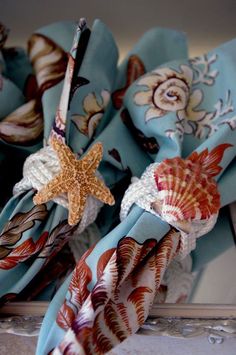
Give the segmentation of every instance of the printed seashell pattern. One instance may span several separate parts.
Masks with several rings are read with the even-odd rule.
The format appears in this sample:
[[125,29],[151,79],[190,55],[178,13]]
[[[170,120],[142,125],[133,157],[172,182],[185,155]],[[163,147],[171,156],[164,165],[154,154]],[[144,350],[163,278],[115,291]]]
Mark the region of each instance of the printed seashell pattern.
[[185,232],[189,232],[190,221],[208,220],[213,215],[218,213],[220,206],[220,195],[217,188],[217,184],[214,178],[222,169],[218,164],[221,160],[226,149],[232,145],[229,144],[221,144],[210,152],[206,149],[200,153],[195,152],[190,155],[186,160],[179,157],[165,160],[155,169],[154,176],[158,192],[159,199],[151,204],[152,209],[157,213],[165,220],[172,225]]
[[63,79],[64,79],[66,68],[68,60],[68,56],[66,52],[57,44],[53,42],[50,38],[46,37],[41,34],[33,34],[30,39],[28,43],[28,47],[29,57],[35,71],[40,95],[49,88],[55,85]]
[[[55,43],[49,38],[40,34],[32,34],[28,43],[28,55],[35,73],[35,75],[30,75],[27,80],[26,91],[26,103],[19,107],[3,119],[0,123],[0,138],[6,142],[11,144],[24,145],[30,145],[34,144],[42,138],[44,123],[43,111],[41,102],[44,92],[60,82],[64,79],[68,58],[67,54],[59,45]],[[0,48],[3,41],[3,30],[0,23]]]
[[152,71],[151,74],[144,76],[138,81],[138,85],[145,86],[149,89],[144,91],[140,91],[135,94],[134,100],[137,105],[149,105],[149,107],[145,114],[145,120],[146,122],[154,118],[161,117],[168,112],[174,112],[185,109],[187,105],[190,93],[190,89],[193,77],[192,71],[187,65],[182,65],[180,68],[180,72],[167,68],[162,68]]
[[40,102],[35,99],[33,99],[18,108],[6,117],[0,124],[0,138],[5,141],[9,143],[27,146],[37,142],[41,138],[43,130],[42,107]]
[[98,98],[94,92],[90,93],[84,98],[83,103],[83,109],[85,113],[84,115],[80,114],[73,114],[73,121],[77,127],[80,132],[90,138],[92,138],[95,132],[97,127],[100,122],[102,117],[109,102],[110,98],[110,91],[103,89]]

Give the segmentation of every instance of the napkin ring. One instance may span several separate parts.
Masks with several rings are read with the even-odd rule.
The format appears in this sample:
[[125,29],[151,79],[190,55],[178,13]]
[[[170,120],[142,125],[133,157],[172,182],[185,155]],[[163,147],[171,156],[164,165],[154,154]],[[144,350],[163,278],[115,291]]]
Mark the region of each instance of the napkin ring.
[[206,149],[200,153],[194,152],[186,160],[179,157],[164,160],[162,163],[154,163],[149,166],[143,174],[140,179],[133,178],[132,182],[125,194],[121,206],[121,210],[120,217],[122,221],[128,214],[133,204],[135,204],[165,221],[180,232],[181,236],[180,257],[182,258],[189,254],[196,246],[196,239],[210,231],[216,223],[220,207],[220,195],[218,191],[217,184],[214,178],[222,169],[218,164],[222,159],[225,149],[232,145],[226,144],[221,144],[210,152]]
[[[102,157],[102,147],[101,143],[96,143],[82,159],[77,160],[75,155],[66,144],[53,138],[50,145],[43,148],[34,154],[30,155],[26,160],[23,169],[23,179],[14,186],[13,193],[15,194],[24,192],[33,188],[38,191],[33,200],[37,205],[52,200],[65,208],[69,209],[69,214],[68,223],[72,225],[76,224],[80,221],[78,232],[81,233],[89,224],[93,223],[96,218],[99,211],[104,203],[114,204],[114,199],[109,190],[104,184],[102,176],[96,169]],[[76,202],[77,196],[79,204],[84,203],[80,206],[70,204]],[[75,215],[76,209],[78,213]],[[89,170],[92,170],[92,175]],[[75,196],[72,196],[72,191]],[[63,193],[69,191],[68,193]]]

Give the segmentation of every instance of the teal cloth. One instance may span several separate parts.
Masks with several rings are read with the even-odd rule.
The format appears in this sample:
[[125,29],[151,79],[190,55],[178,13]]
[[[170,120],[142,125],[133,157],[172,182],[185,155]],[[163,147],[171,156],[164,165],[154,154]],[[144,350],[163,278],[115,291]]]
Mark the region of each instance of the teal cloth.
[[[125,167],[130,166],[133,174],[140,176],[142,155],[136,156],[136,161],[131,165],[132,148],[127,144],[127,136],[131,138],[129,130],[119,122],[121,113],[125,107],[126,123],[130,115],[133,125],[131,131],[137,136],[137,129],[146,137],[153,137],[158,144],[158,152],[153,154],[147,151],[150,161],[162,162],[164,159],[179,156],[185,158],[195,151],[199,153],[206,149],[210,151],[221,144],[228,144],[233,145],[226,150],[220,163],[223,171],[216,177],[221,195],[221,207],[225,206],[235,200],[236,190],[234,186],[235,172],[234,158],[236,153],[235,140],[235,112],[233,99],[236,95],[234,82],[236,75],[235,65],[236,51],[236,41],[234,40],[216,49],[199,59],[194,60],[180,59],[176,48],[177,60],[164,63],[156,62],[156,68],[169,68],[174,78],[180,74],[184,65],[188,67],[194,75],[190,87],[191,93],[197,90],[202,92],[202,99],[195,101],[195,111],[205,111],[208,120],[204,127],[200,120],[195,123],[190,121],[182,123],[184,134],[180,132],[175,110],[167,111],[158,117],[157,110],[154,119],[144,122],[151,104],[148,100],[145,105],[135,103],[136,93],[148,91],[147,85],[141,85],[138,80],[130,86],[124,97],[124,104],[95,140],[104,142],[104,161],[112,163],[109,151],[115,148],[120,154],[120,159]],[[92,279],[87,288],[92,293],[98,279],[97,272],[97,263],[103,252],[116,246],[125,235],[131,237],[139,243],[144,243],[149,237],[159,241],[169,232],[170,226],[156,217],[134,206],[127,218],[101,240],[85,260],[92,273]],[[49,307],[42,326],[37,347],[37,355],[46,354],[59,344],[67,336],[65,331],[56,323],[55,319],[64,299],[70,302],[70,294],[67,290],[70,282],[71,275],[58,292]],[[224,223],[224,216],[220,216],[218,224],[210,234],[214,234],[214,239],[207,236],[201,239],[201,248],[209,246],[209,237],[212,243],[216,242],[213,253],[208,249],[208,261],[221,250],[225,240],[220,237],[222,230],[219,223]],[[140,50],[139,57],[146,59],[145,66],[150,70],[155,68],[148,65],[150,58],[154,64],[153,52],[142,55],[142,47],[136,46]],[[208,75],[204,79],[198,81],[197,75],[204,65],[204,61],[210,66]],[[198,255],[198,259],[195,258],[194,263],[196,270],[201,262],[201,255]],[[165,37],[166,47],[172,48],[170,40]],[[124,66],[128,64],[122,64],[119,73],[125,74]],[[119,79],[120,87],[126,82],[125,77],[123,80]],[[136,164],[140,166],[140,170],[132,167]],[[76,332],[76,321],[72,329]],[[143,47],[153,49],[147,44]],[[154,32],[149,32],[150,36],[154,36]],[[165,33],[164,29],[157,31]],[[112,139],[105,139],[105,137],[112,137]],[[202,259],[207,259],[205,254]],[[119,158],[116,165],[119,166]],[[179,36],[176,32],[174,36]],[[128,63],[127,58],[124,63]],[[154,75],[150,73],[146,75]],[[219,237],[215,236],[219,233]]]
[[[223,170],[216,178],[218,182],[222,207],[235,200],[236,192],[234,186],[235,172],[235,119],[234,98],[236,93],[234,84],[236,73],[235,69],[236,45],[235,41],[226,44],[202,57],[188,61],[186,39],[183,33],[166,29],[157,28],[146,33],[117,69],[118,50],[110,32],[101,21],[96,20],[93,25],[85,51],[75,78],[81,84],[73,93],[67,115],[66,130],[66,140],[75,153],[84,154],[94,142],[103,142],[104,154],[99,170],[108,185],[117,195],[117,205],[113,208],[104,207],[98,217],[97,222],[104,236],[85,260],[93,274],[89,287],[91,293],[98,280],[97,263],[102,253],[110,248],[115,248],[123,236],[130,236],[141,244],[151,237],[158,242],[169,232],[170,226],[156,217],[135,206],[127,218],[116,227],[120,199],[132,175],[140,177],[149,164],[177,156],[187,157],[193,151],[202,152],[206,147],[209,151],[223,143],[233,144],[225,152],[220,163]],[[42,257],[46,249],[47,242],[55,230],[65,230],[65,235],[58,247],[57,252],[61,249],[73,230],[66,222],[68,212],[62,207],[50,202],[45,205],[35,207],[32,201],[34,190],[12,197],[0,215],[0,239],[1,243],[0,268],[0,295],[2,302],[13,299],[24,290],[45,266],[50,259],[50,253]],[[194,111],[199,113],[200,118],[196,121],[188,119],[181,121],[181,114],[188,116],[188,110],[170,110],[156,107],[155,98],[147,99],[148,91],[154,90],[153,84],[140,84],[139,77],[147,78],[156,74],[151,72],[156,68],[163,69],[163,82],[180,77],[181,84],[190,87],[190,94],[196,93]],[[44,320],[38,343],[37,354],[46,354],[59,344],[66,333],[55,323],[56,316],[65,298],[69,297],[68,288],[71,278],[71,274],[53,298]],[[193,255],[195,269],[212,259],[230,244],[221,237],[225,217],[222,213],[215,228],[206,236],[199,240],[199,245]],[[42,100],[44,131],[44,140],[48,139],[52,128],[64,81],[60,82],[44,92]],[[69,22],[51,25],[35,32],[58,44],[67,54],[71,46],[75,24]],[[22,104],[17,97],[22,80],[16,86],[16,104],[7,114]],[[13,67],[9,64],[3,66],[4,70],[10,72],[9,77],[15,77]],[[187,67],[193,75],[191,80],[182,77]],[[150,108],[155,109],[155,115],[149,121],[147,112]],[[147,98],[140,104],[136,99],[140,93]],[[205,77],[198,77],[206,65],[208,71]],[[7,235],[13,226],[13,236],[10,244]],[[211,243],[215,243],[206,256],[205,250]],[[25,77],[28,69],[26,64],[23,70]],[[22,60],[27,61],[26,55],[20,54]],[[29,253],[22,254],[22,248]],[[99,115],[99,123],[95,120]],[[28,148],[22,150],[35,151]]]
[[[54,45],[54,51],[59,50],[65,54],[70,48],[75,28],[75,24],[71,22],[60,22],[45,27],[36,34],[43,37],[45,41],[44,47],[38,38],[35,44],[36,52],[38,51],[37,57],[35,62],[30,59],[31,51],[18,47],[8,47],[7,39],[7,31],[5,27],[0,24],[0,131],[0,165],[1,173],[0,182],[1,186],[0,201],[0,207],[3,207],[12,194],[12,189],[15,183],[21,179],[22,175],[22,169],[24,161],[28,155],[35,152],[41,148],[43,143],[43,135],[40,128],[43,123],[45,127],[51,127],[51,122],[54,117],[61,90],[61,79],[54,82],[50,82],[50,76],[62,70],[63,76],[63,68],[59,68],[53,56],[53,50],[49,47]],[[26,105],[32,101],[37,100],[37,109],[40,116],[32,125],[32,111],[28,110]],[[44,88],[39,94],[40,86],[39,78],[42,74],[42,63],[48,69],[42,80],[47,83],[47,89]],[[34,66],[37,61],[41,61],[39,72],[34,70]],[[36,33],[29,37],[30,42]],[[46,43],[50,40],[50,46]],[[8,36],[12,36],[10,31]],[[50,105],[46,104],[50,101]],[[37,135],[34,131],[38,131]],[[50,112],[52,116],[50,119]],[[42,100],[43,104],[41,109]]]
[[[84,153],[94,141],[102,141],[104,149],[104,157],[99,169],[109,187],[113,189],[127,176],[135,175],[139,176],[150,163],[152,159],[135,140],[120,118],[119,114],[113,109],[111,99],[106,109],[102,107],[102,94],[104,90],[110,94],[115,91],[121,81],[116,83],[117,78],[122,76],[117,71],[118,52],[112,36],[106,26],[101,21],[96,20],[93,25],[87,46],[77,77],[86,79],[88,83],[80,87],[74,93],[67,116],[66,134],[68,142],[75,152]],[[68,211],[52,202],[47,203],[44,207],[34,206],[32,198],[36,192],[30,191],[23,194],[14,196],[5,207],[0,216],[1,234],[2,240],[11,226],[6,225],[8,220],[13,224],[21,223],[20,232],[20,237],[8,247],[14,253],[24,242],[28,246],[29,241],[33,241],[36,246],[44,242],[44,233],[51,234],[56,227],[61,228],[66,220]],[[155,63],[160,64],[164,61],[176,58],[185,58],[187,54],[185,38],[184,34],[169,30],[155,29],[146,34],[137,46],[132,52],[141,57],[148,70],[155,67]],[[12,266],[8,261],[11,255],[2,258],[2,266],[0,261],[0,277],[1,283],[0,294],[3,302],[18,296],[50,259],[50,254],[47,258],[38,256],[32,257],[32,251],[28,256],[22,259],[16,254],[15,258],[16,262]],[[86,115],[87,108],[83,107],[85,98],[92,92],[101,109],[105,111],[100,123],[92,137],[80,132],[74,121],[76,115]],[[42,98],[44,117],[44,139],[47,140],[52,127],[62,88],[62,81],[45,92]],[[55,40],[67,51],[72,42],[74,24],[62,23],[48,26],[35,32]],[[148,64],[147,56],[142,57],[142,53],[155,45],[156,49],[153,53],[157,58]],[[104,232],[110,229],[115,214],[111,214],[110,219],[105,218],[105,223],[101,222]],[[18,213],[24,213],[24,222],[30,221],[29,226],[23,226],[22,220],[18,219]],[[100,125],[104,126],[101,133],[99,133]],[[114,155],[114,151],[118,152],[119,158]],[[73,229],[67,226],[67,233]],[[100,220],[104,219],[101,211]],[[61,241],[61,248],[66,240]],[[168,49],[164,48],[168,43]],[[170,42],[174,45],[169,47]]]

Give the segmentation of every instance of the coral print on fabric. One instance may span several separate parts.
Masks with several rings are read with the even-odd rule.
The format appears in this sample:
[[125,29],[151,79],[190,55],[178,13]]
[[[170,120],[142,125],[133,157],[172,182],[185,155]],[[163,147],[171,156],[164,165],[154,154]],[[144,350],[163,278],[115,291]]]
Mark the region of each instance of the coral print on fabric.
[[134,103],[140,106],[148,106],[145,115],[145,121],[147,124],[150,120],[157,119],[164,119],[169,112],[175,112],[176,116],[175,129],[169,129],[165,131],[166,135],[171,138],[177,133],[182,140],[184,134],[191,134],[200,139],[209,137],[217,131],[223,125],[227,124],[232,130],[236,128],[236,116],[229,118],[224,117],[234,110],[230,89],[225,93],[225,97],[219,98],[213,107],[212,111],[203,110],[200,107],[204,97],[204,91],[194,86],[199,84],[209,86],[213,86],[219,73],[218,71],[211,68],[213,64],[217,61],[217,55],[206,56],[205,55],[189,60],[189,65],[180,65],[179,70],[174,70],[170,68],[161,68],[153,71],[140,79],[137,83],[138,86],[142,86],[143,89],[138,91],[134,96]]
[[125,237],[120,240],[117,247],[107,250],[101,255],[97,265],[97,273],[98,281],[90,293],[88,287],[92,277],[92,272],[86,263],[86,259],[94,248],[87,252],[76,266],[69,289],[69,296],[64,302],[58,315],[57,323],[61,328],[68,330],[63,340],[59,346],[53,353],[68,354],[72,352],[78,354],[102,354],[109,350],[139,328],[148,315],[150,306],[160,285],[164,271],[178,250],[179,240],[179,233],[172,229],[160,243],[153,239],[148,239],[141,244],[131,237]]
[[5,226],[0,236],[0,269],[4,269],[8,270],[16,266],[17,264],[26,260],[33,255],[39,252],[43,247],[48,237],[48,232],[44,232],[35,243],[32,237],[26,240],[20,244],[18,243],[21,239],[23,235],[26,231],[31,229],[35,225],[36,221],[42,221],[46,219],[48,212],[45,205],[40,205],[32,208],[29,212],[23,213],[17,213]]
[[[95,142],[104,139],[105,158],[101,170],[113,187],[113,166],[120,170],[115,177],[116,181],[124,176],[123,171],[128,165],[135,176],[125,194],[121,206],[121,223],[111,230],[111,223],[104,226],[102,218],[97,220],[100,224],[103,237],[79,259],[72,274],[60,289],[51,304],[45,318],[39,339],[37,354],[102,354],[106,353],[138,330],[148,316],[157,292],[159,301],[166,301],[169,286],[165,281],[164,275],[171,262],[180,260],[196,248],[196,239],[212,230],[217,220],[220,207],[229,202],[225,192],[230,181],[225,178],[235,157],[235,138],[236,130],[232,131],[233,123],[225,120],[231,120],[233,102],[235,73],[225,65],[232,58],[231,53],[224,58],[224,50],[218,49],[215,53],[190,60],[180,53],[177,59],[168,57],[162,61],[155,57],[155,51],[151,51],[152,55],[144,55],[141,50],[136,52],[145,60],[145,68],[151,68],[151,72],[146,74],[143,66],[128,57],[112,83],[116,83],[115,90],[109,87],[112,96],[111,119]],[[86,102],[88,96],[99,113],[102,102],[101,91],[108,87],[106,83],[97,90],[85,88],[81,92],[87,92],[81,98],[81,107],[75,113],[83,117],[78,128],[84,130],[86,137],[90,134],[90,117],[94,112]],[[183,299],[188,294],[182,287],[175,301]],[[111,173],[102,168],[112,164]],[[226,74],[222,74],[220,68],[224,66]],[[167,40],[168,51],[173,48]],[[155,63],[159,63],[158,69],[153,70]],[[145,49],[154,47],[145,43]],[[227,78],[222,86],[221,77]],[[91,78],[87,73],[83,72],[84,77]],[[184,135],[185,141],[180,143]],[[111,210],[110,217],[115,214]],[[110,138],[115,137],[114,142]]]
[[44,266],[56,256],[57,254],[68,241],[73,233],[76,229],[76,227],[74,226],[70,226],[65,219],[64,221],[60,222],[51,232],[48,237],[46,242],[38,257],[39,258],[45,259],[45,263]]

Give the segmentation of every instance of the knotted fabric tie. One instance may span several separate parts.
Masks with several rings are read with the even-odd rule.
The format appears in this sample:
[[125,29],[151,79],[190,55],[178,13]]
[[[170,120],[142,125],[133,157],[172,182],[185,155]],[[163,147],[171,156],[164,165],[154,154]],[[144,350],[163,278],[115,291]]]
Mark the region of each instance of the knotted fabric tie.
[[162,163],[152,163],[146,170],[140,179],[134,178],[131,184],[125,194],[121,206],[120,217],[122,221],[128,214],[133,204],[135,204],[165,221],[180,232],[181,238],[179,257],[183,258],[191,252],[196,246],[196,239],[201,236],[209,232],[214,226],[216,222],[220,205],[220,196],[217,188],[217,184],[213,177],[217,175],[222,169],[218,164],[221,160],[224,151],[229,145],[223,144],[209,152],[206,148],[202,153],[193,152],[186,160],[179,157],[164,160]]
[[[38,191],[42,189],[51,180],[60,172],[60,165],[59,160],[57,154],[53,148],[49,145],[50,146],[46,146],[35,153],[30,155],[26,160],[24,164],[23,171],[23,177],[21,181],[17,183],[14,187],[13,192],[15,194],[21,193],[29,190],[33,188]],[[85,208],[82,217],[78,226],[77,233],[82,233],[85,228],[89,225],[94,222],[96,218],[98,213],[103,205],[101,201],[91,196],[88,196],[86,202]],[[62,206],[68,209],[68,199],[66,194],[61,194],[53,199],[53,201]],[[96,176],[102,180],[102,175],[96,170]]]

